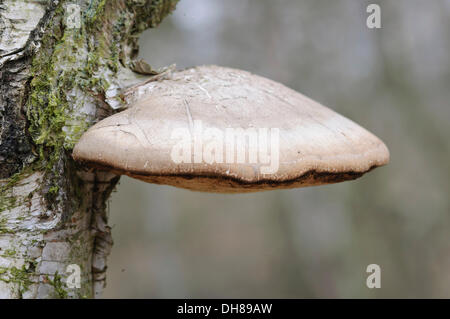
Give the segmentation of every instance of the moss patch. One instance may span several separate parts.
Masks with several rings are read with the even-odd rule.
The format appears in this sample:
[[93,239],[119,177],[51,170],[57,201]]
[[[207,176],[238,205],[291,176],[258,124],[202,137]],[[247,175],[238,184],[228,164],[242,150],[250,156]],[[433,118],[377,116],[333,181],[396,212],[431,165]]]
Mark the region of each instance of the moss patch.
[[25,265],[20,268],[15,267],[9,268],[0,267],[0,281],[8,283],[13,283],[17,287],[20,297],[28,290],[30,285],[34,282],[29,278],[34,275],[34,269],[28,268],[28,270]]
[[50,276],[46,276],[46,279],[50,285],[54,288],[56,294],[56,298],[57,297],[61,299],[64,299],[68,297],[68,293],[64,288],[65,284],[62,279],[62,277],[57,273],[59,272],[55,272],[54,277],[53,275],[53,280],[48,277]]

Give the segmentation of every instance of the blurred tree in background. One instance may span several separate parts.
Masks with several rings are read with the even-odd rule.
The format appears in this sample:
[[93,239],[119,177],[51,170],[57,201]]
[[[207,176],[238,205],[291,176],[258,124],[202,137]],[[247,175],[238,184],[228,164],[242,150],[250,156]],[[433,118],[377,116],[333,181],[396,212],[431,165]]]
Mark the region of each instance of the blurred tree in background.
[[[242,195],[220,195],[197,193],[168,187],[145,184],[124,177],[111,203],[111,220],[115,242],[108,269],[108,285],[103,297],[232,297],[282,297],[291,298],[314,297],[450,297],[450,124],[450,1],[390,0],[381,1],[329,0],[181,0],[175,12],[157,29],[146,32],[141,38],[141,55],[156,68],[176,62],[179,68],[202,64],[215,64],[244,69],[280,82],[328,106],[365,127],[384,140],[391,152],[391,163],[355,181],[330,186]],[[373,263],[380,264],[382,273],[381,289],[367,289],[366,284],[366,266]],[[369,3],[378,3],[381,7],[382,29],[366,28],[366,8]]]

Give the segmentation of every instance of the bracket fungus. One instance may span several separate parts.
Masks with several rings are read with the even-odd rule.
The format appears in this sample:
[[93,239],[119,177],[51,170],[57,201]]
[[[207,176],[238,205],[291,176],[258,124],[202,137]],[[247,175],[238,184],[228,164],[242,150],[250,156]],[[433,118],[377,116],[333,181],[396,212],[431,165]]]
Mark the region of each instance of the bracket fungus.
[[387,164],[389,160],[389,151],[382,141],[359,125],[299,93],[281,84],[245,71],[217,66],[202,66],[175,72],[168,78],[147,83],[137,89],[136,98],[126,110],[101,120],[84,134],[74,148],[73,158],[86,165],[139,179],[150,183],[163,184],[199,191],[226,193],[235,193],[310,186],[332,183],[355,179],[374,168]]

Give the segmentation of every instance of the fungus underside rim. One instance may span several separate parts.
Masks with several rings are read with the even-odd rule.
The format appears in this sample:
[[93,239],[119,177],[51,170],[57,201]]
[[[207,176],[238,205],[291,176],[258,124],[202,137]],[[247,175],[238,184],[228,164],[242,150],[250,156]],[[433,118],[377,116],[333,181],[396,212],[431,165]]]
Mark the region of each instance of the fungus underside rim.
[[211,174],[177,173],[146,174],[138,171],[120,169],[104,163],[82,160],[78,160],[78,164],[84,164],[92,168],[111,172],[117,175],[126,175],[135,178],[151,178],[170,177],[179,178],[187,180],[192,180],[198,178],[214,180],[228,181],[236,183],[238,186],[247,187],[262,185],[277,186],[288,186],[312,178],[311,180],[323,182],[323,184],[329,184],[353,180],[361,177],[378,167],[384,166],[384,164],[378,165],[376,164],[369,167],[369,169],[361,172],[355,171],[330,172],[320,171],[313,169],[309,170],[298,176],[283,180],[262,179],[255,181],[250,181],[237,177],[220,174],[215,175]]

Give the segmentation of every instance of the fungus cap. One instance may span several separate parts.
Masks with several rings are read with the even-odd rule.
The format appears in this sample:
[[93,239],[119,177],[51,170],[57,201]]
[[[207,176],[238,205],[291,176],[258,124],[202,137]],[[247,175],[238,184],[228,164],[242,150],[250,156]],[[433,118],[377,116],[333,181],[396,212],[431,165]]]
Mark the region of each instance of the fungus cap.
[[90,166],[126,175],[151,183],[164,184],[200,191],[230,193],[310,186],[332,183],[355,179],[376,167],[388,164],[390,152],[381,140],[357,124],[297,92],[271,80],[240,70],[215,66],[202,66],[176,72],[168,79],[152,82],[139,89],[141,95],[129,109],[106,118],[93,126],[84,134],[74,148],[73,155],[74,159]]

